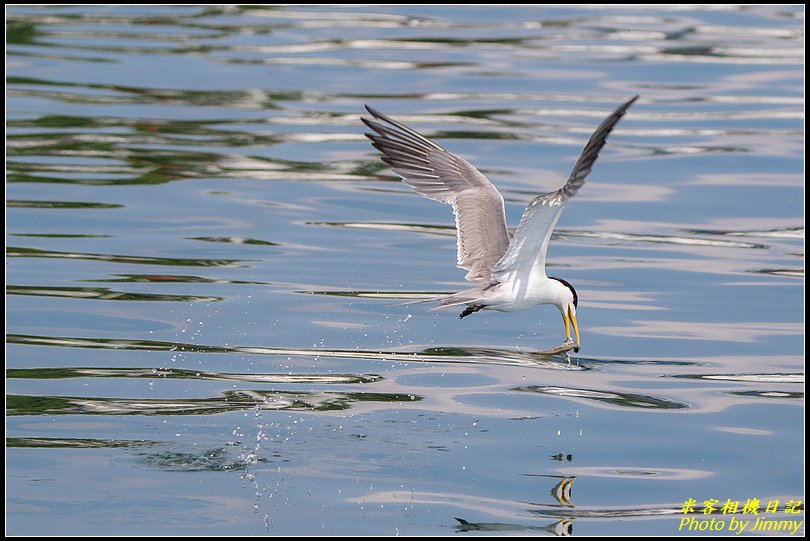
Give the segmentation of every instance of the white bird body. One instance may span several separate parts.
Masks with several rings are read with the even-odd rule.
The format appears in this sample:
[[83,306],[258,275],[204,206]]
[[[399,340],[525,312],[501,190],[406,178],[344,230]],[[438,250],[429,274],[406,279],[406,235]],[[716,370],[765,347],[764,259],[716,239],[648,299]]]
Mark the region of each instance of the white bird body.
[[409,128],[366,105],[374,120],[362,119],[376,133],[366,134],[384,155],[383,160],[410,186],[422,195],[452,206],[456,220],[458,266],[468,270],[466,280],[476,283],[475,287],[442,297],[440,301],[441,306],[466,305],[461,318],[479,310],[519,311],[543,304],[552,304],[558,307],[564,322],[567,341],[572,341],[570,330],[571,325],[576,336],[575,351],[579,350],[579,334],[576,317],[577,293],[566,280],[545,275],[546,254],[552,232],[568,200],[575,195],[584,182],[614,126],[636,100],[637,95],[617,109],[599,126],[586,145],[566,183],[557,191],[536,196],[526,208],[514,236],[510,237],[507,231],[503,197],[491,182],[472,165]]
[[[544,272],[534,270],[528,277],[518,277],[513,274],[484,293],[486,293],[473,301],[465,301],[464,305],[469,302],[482,305],[482,309],[496,310],[504,312],[519,311],[534,307],[541,304],[555,304],[557,300],[571,294],[567,287],[557,280],[546,277]],[[477,289],[469,289],[454,295],[465,296],[477,291]],[[443,301],[443,306],[449,306],[454,305]]]

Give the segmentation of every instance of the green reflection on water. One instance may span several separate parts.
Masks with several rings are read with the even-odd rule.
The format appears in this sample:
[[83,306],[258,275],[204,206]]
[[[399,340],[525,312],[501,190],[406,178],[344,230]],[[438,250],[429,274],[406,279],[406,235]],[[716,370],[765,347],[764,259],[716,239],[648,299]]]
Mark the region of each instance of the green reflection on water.
[[243,468],[245,464],[244,460],[233,460],[226,448],[214,448],[195,452],[167,451],[140,453],[140,461],[150,467],[166,471],[181,471],[185,472],[204,471],[229,471]]
[[218,243],[243,244],[254,245],[279,246],[279,244],[274,242],[251,238],[231,237],[187,237],[188,240],[195,240],[207,242]]
[[106,278],[87,280],[78,280],[89,282],[106,282],[115,283],[119,282],[128,283],[196,283],[231,284],[264,285],[271,284],[268,282],[237,280],[213,279],[190,275],[147,274],[115,274],[111,276],[118,276],[121,278]]
[[256,390],[226,390],[220,397],[188,399],[143,399],[121,398],[6,395],[6,413],[11,416],[92,414],[90,415],[206,415],[251,409],[268,410],[292,410],[327,411],[348,410],[354,403],[367,402],[408,403],[423,400],[420,396],[402,393],[340,392],[291,392]]
[[185,266],[221,267],[234,267],[247,260],[209,259],[174,258],[140,256],[71,252],[63,252],[20,247],[7,247],[6,252],[7,257],[31,257],[100,260],[118,263],[154,265]]
[[291,384],[312,383],[321,384],[361,384],[372,383],[382,380],[382,376],[371,374],[268,374],[224,373],[198,370],[158,368],[93,368],[42,368],[6,369],[7,379],[63,379],[89,377],[170,379],[238,381],[260,383]]
[[27,208],[46,208],[69,209],[102,209],[123,208],[125,205],[107,203],[85,202],[42,201],[36,200],[6,200],[6,207]]
[[10,236],[43,238],[111,238],[113,235],[95,234],[78,234],[56,233],[11,233]]
[[223,300],[223,297],[213,296],[173,295],[169,294],[135,293],[111,290],[107,288],[42,286],[25,286],[7,285],[6,290],[6,295],[18,295],[72,298],[94,300],[137,301],[182,302],[217,302]]
[[6,448],[126,448],[148,446],[154,445],[159,442],[144,440],[120,440],[85,438],[22,437],[6,437]]
[[6,44],[27,45],[32,45],[36,43],[35,37],[37,36],[36,26],[32,23],[20,20],[7,19],[6,24]]

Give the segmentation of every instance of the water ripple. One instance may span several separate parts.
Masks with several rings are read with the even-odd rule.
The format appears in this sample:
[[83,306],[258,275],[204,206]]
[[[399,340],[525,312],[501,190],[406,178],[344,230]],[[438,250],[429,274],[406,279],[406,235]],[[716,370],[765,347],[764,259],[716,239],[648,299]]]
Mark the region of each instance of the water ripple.
[[421,396],[410,394],[359,392],[296,392],[256,390],[223,391],[221,397],[186,399],[128,398],[6,395],[6,415],[64,415],[87,414],[112,415],[208,415],[228,412],[258,409],[268,410],[329,411],[349,409],[354,403],[371,402],[410,403],[421,400]]
[[[10,535],[138,533],[146,516],[167,535],[403,535],[445,533],[654,535],[675,532],[683,498],[801,498],[802,464],[804,216],[804,8],[796,5],[506,6],[13,5],[7,7],[7,320],[7,522]],[[564,214],[549,254],[579,288],[592,356],[566,357],[527,349],[547,333],[520,331],[529,313],[477,318],[472,326],[449,325],[451,317],[409,317],[390,304],[430,299],[452,287],[453,218],[404,187],[363,136],[363,103],[375,105],[473,162],[502,189],[511,222],[537,192],[557,188],[605,112],[635,93],[643,98],[611,138],[581,194]],[[711,486],[714,494],[689,493],[698,486]]]
[[615,406],[650,409],[682,409],[691,408],[688,404],[674,400],[644,394],[578,388],[551,386],[536,386],[527,386],[517,387],[513,390],[519,391],[582,399]]
[[6,252],[7,257],[40,258],[76,259],[87,260],[96,260],[128,264],[183,266],[226,267],[236,267],[248,260],[208,259],[176,258],[124,255],[56,251],[31,248],[15,247],[7,247]]
[[81,378],[134,378],[233,381],[260,383],[285,384],[360,384],[373,383],[381,380],[382,376],[371,374],[314,374],[224,373],[208,371],[171,368],[81,368],[49,368],[7,369],[6,377],[14,379],[58,379]]
[[503,364],[550,368],[557,370],[587,370],[587,364],[575,364],[558,362],[563,358],[558,353],[534,352],[523,352],[505,349],[487,348],[455,347],[427,348],[417,352],[409,352],[349,349],[345,350],[309,348],[285,348],[250,346],[220,346],[148,340],[134,340],[102,338],[55,337],[15,334],[6,334],[7,343],[48,346],[143,351],[174,351],[194,353],[232,353],[283,356],[307,356],[424,363],[459,362],[474,364]]
[[211,296],[179,295],[129,292],[111,290],[107,288],[40,286],[27,286],[7,285],[6,294],[16,295],[71,298],[82,299],[126,301],[188,302],[217,302],[222,301],[223,297]]

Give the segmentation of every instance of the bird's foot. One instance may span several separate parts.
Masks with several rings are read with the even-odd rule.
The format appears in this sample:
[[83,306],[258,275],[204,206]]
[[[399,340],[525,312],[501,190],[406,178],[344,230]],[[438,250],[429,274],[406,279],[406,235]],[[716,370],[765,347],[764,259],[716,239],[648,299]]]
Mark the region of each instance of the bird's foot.
[[460,319],[465,317],[484,308],[484,306],[482,305],[468,305],[461,313],[459,316]]

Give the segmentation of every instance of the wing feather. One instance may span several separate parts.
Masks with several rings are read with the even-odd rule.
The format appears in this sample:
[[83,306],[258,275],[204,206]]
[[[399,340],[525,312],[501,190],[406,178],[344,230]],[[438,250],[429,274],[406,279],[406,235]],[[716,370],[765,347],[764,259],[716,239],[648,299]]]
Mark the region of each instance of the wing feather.
[[520,276],[528,276],[532,270],[545,272],[546,255],[551,234],[568,200],[575,195],[582,186],[593,165],[613,128],[639,96],[635,96],[615,110],[610,116],[606,118],[596,130],[584,148],[565,185],[556,191],[535,197],[529,204],[524,212],[518,227],[505,254],[496,264],[492,270],[493,281],[505,281],[511,273],[515,273]]
[[503,257],[510,243],[506,225],[503,197],[487,178],[465,160],[434,143],[410,128],[370,107],[365,106],[374,119],[362,119],[365,124],[375,132],[365,134],[383,155],[383,159],[405,183],[424,196],[452,206],[457,225],[457,266],[469,270],[466,279],[475,282],[490,283],[492,266]]

